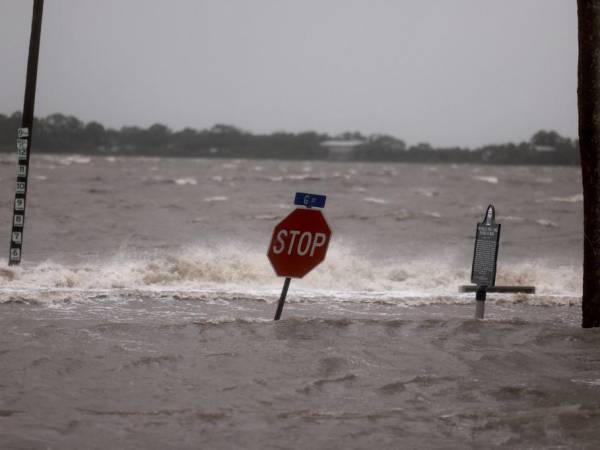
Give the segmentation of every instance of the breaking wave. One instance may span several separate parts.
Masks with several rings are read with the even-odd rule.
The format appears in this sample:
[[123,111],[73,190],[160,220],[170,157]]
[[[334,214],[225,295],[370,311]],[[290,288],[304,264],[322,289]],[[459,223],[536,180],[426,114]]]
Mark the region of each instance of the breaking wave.
[[[0,269],[0,281],[3,285],[2,292],[57,290],[130,290],[184,292],[211,292],[228,293],[235,296],[263,297],[277,296],[282,280],[275,276],[263,250],[233,244],[216,248],[194,247],[176,254],[157,253],[134,256],[116,256],[110,259],[96,260],[70,265],[49,260],[35,265]],[[406,301],[412,304],[430,303],[446,303],[462,297],[458,293],[458,285],[469,284],[470,268],[453,261],[412,260],[390,261],[374,261],[349,248],[338,248],[330,250],[326,261],[303,279],[296,282],[294,288],[304,298],[330,298],[342,300],[393,302]],[[555,304],[563,302],[571,303],[580,293],[581,270],[568,266],[556,266],[534,262],[498,266],[497,285],[534,285],[538,295],[529,297],[534,303],[544,297],[546,303]],[[522,296],[511,296],[514,301],[524,301]],[[8,298],[3,294],[0,302]]]

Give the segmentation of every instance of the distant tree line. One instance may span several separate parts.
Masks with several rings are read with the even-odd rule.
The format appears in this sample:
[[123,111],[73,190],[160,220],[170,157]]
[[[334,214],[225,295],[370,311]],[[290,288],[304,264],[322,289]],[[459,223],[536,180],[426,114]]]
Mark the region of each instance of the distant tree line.
[[[365,136],[357,132],[350,132],[334,135],[311,132],[294,133],[278,132],[267,134],[253,134],[230,125],[218,124],[209,129],[199,130],[190,128],[174,131],[162,124],[155,124],[147,128],[132,126],[123,127],[119,130],[108,128],[97,122],[84,123],[75,117],[61,114],[53,114],[43,118],[36,118],[34,122],[33,149],[46,153],[79,153],[84,154],[177,157],[301,159],[328,159],[335,157],[323,143],[327,141],[354,141],[352,149],[345,155],[345,159],[360,161],[383,161],[443,163],[524,164],[568,165],[579,165],[578,141],[563,137],[556,132],[541,130],[534,134],[528,142],[488,145],[475,149],[455,147],[451,148],[435,148],[425,142],[408,147],[403,140],[387,135],[375,135]],[[7,152],[15,151],[16,130],[20,126],[21,114],[16,112],[9,116],[0,114],[0,151]]]

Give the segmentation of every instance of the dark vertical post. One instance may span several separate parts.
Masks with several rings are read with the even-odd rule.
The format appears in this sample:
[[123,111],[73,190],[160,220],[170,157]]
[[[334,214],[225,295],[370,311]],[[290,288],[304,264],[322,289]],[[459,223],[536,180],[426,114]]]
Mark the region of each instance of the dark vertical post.
[[27,194],[30,155],[33,126],[37,73],[43,9],[43,0],[34,0],[30,41],[26,78],[24,102],[21,127],[17,132],[17,145],[18,165],[16,191],[15,197],[9,257],[9,265],[16,265],[20,263],[22,254],[23,234],[25,215],[26,198]]
[[475,319],[483,319],[485,312],[485,305],[487,289],[487,286],[477,286],[476,293],[476,306]]
[[291,281],[291,277],[286,277],[284,283],[283,287],[276,312],[274,319],[276,321],[280,319],[284,305],[287,294],[288,289]]
[[578,93],[579,137],[584,203],[584,248],[582,314],[582,324],[584,328],[600,326],[600,0],[578,0],[578,38],[579,48],[578,71]]

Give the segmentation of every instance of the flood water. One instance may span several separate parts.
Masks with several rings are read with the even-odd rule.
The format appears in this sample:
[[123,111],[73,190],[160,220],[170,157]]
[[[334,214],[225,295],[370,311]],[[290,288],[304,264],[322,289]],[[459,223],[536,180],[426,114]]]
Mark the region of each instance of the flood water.
[[[600,447],[600,331],[580,329],[582,199],[578,168],[287,161],[207,160],[32,155],[22,266],[0,265],[0,449],[199,448],[421,448],[594,449]],[[271,230],[290,211],[295,191],[327,194],[325,214],[333,233],[327,259],[304,279],[292,281],[281,322],[272,321],[283,280],[276,277],[266,257]],[[458,294],[458,286],[469,282],[475,226],[489,203],[495,204],[497,221],[502,224],[497,284],[535,285],[537,294],[488,294],[485,321],[474,321],[474,294]],[[14,157],[5,155],[0,158],[0,228],[5,230],[7,254],[16,172]]]

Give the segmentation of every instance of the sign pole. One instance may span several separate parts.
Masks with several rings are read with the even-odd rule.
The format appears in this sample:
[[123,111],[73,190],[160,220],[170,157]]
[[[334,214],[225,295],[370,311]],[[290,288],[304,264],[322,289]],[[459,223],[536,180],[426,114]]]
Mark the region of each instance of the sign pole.
[[485,305],[487,286],[477,286],[476,295],[476,304],[475,319],[483,319],[485,312]]
[[291,281],[291,277],[286,277],[284,283],[283,287],[276,312],[274,319],[274,321],[276,321],[280,320],[288,290]]
[[26,78],[26,83],[21,127],[17,132],[17,145],[18,165],[16,191],[14,205],[10,247],[8,265],[17,265],[21,262],[26,199],[28,183],[29,165],[33,124],[37,74],[43,9],[44,0],[34,0],[29,51]]

